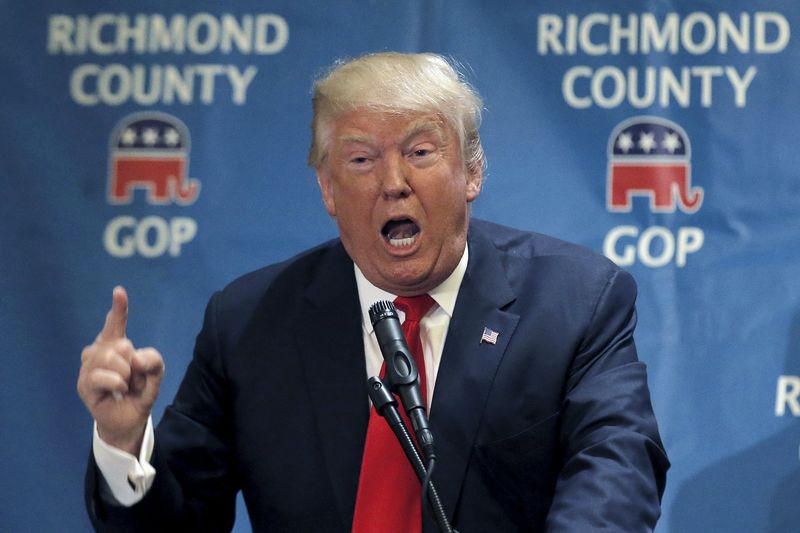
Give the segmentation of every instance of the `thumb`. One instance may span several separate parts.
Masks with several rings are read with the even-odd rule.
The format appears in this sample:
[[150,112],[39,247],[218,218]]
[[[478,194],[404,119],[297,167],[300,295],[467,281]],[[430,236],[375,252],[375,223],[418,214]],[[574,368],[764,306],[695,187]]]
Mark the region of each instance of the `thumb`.
[[128,297],[124,287],[118,286],[114,288],[112,295],[112,306],[107,314],[103,328],[100,333],[101,340],[111,340],[124,338],[126,334],[126,330],[128,315]]
[[131,368],[132,372],[130,385],[132,389],[140,394],[143,400],[147,403],[152,403],[158,395],[160,385],[164,372],[164,362],[159,352],[153,348],[143,348],[137,350],[131,359]]

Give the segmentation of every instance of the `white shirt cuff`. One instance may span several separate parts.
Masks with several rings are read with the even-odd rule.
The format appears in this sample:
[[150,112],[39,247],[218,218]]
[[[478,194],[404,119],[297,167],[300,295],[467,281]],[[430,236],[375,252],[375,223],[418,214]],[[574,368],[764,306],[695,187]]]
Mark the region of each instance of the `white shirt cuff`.
[[134,456],[103,441],[99,435],[96,423],[94,425],[93,448],[94,459],[112,494],[119,504],[126,507],[132,506],[143,498],[152,485],[156,472],[149,462],[154,446],[154,434],[151,417],[149,417],[147,423],[138,459]]

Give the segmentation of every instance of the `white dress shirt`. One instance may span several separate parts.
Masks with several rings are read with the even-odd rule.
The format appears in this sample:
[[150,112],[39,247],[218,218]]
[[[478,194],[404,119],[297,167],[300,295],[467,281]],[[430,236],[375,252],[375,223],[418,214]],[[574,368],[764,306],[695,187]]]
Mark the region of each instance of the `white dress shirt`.
[[[154,445],[153,419],[149,417],[141,450],[138,458],[106,443],[100,437],[95,423],[93,443],[93,452],[96,463],[107,483],[112,496],[120,505],[131,506],[141,500],[152,485],[156,472],[149,462]],[[428,293],[436,303],[420,321],[420,336],[424,353],[427,389],[427,401],[430,408],[444,344],[458,294],[468,264],[468,248],[466,245],[461,259],[449,278]],[[359,299],[362,312],[362,330],[366,361],[367,377],[379,375],[383,359],[369,316],[368,311],[372,304],[380,300],[392,301],[397,297],[371,284],[354,264]],[[398,309],[401,321],[405,320],[405,313]]]

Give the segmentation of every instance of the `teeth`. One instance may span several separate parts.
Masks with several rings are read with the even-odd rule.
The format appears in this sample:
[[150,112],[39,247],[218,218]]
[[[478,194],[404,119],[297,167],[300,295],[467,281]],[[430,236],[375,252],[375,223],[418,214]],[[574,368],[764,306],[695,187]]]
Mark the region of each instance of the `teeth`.
[[388,241],[392,246],[397,247],[406,247],[412,245],[416,239],[416,235],[410,237],[404,238],[389,238]]

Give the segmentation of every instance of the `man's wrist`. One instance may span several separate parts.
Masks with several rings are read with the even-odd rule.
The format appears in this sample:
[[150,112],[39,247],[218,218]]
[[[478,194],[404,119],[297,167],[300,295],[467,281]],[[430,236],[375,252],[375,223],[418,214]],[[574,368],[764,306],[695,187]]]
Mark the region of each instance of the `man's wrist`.
[[147,426],[152,423],[149,416],[142,424],[136,427],[133,431],[123,432],[113,432],[105,429],[95,422],[95,430],[98,436],[105,444],[134,456],[138,457],[142,449],[142,445]]

